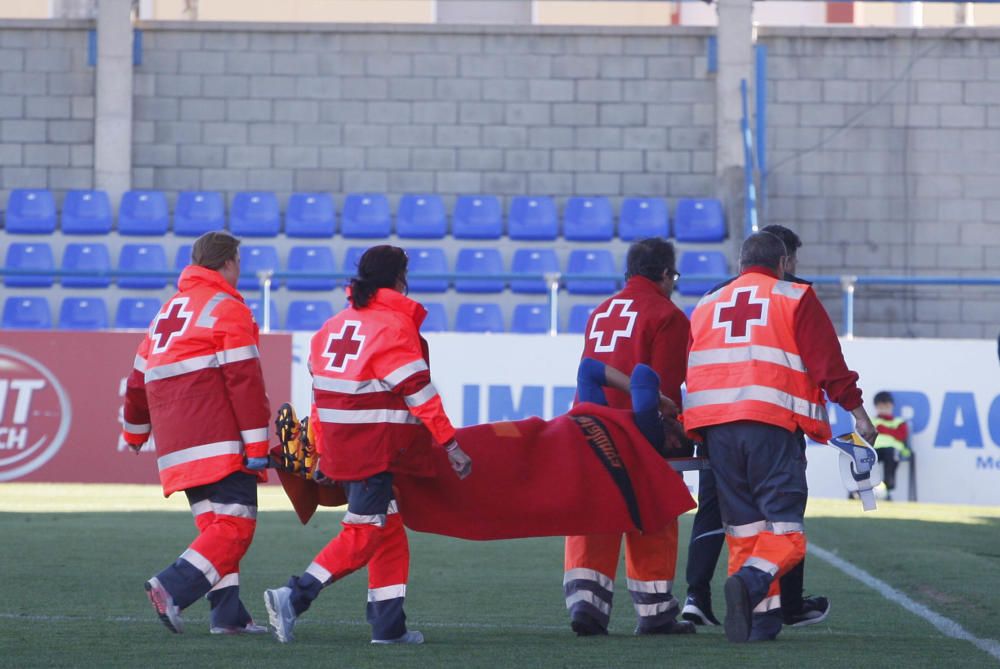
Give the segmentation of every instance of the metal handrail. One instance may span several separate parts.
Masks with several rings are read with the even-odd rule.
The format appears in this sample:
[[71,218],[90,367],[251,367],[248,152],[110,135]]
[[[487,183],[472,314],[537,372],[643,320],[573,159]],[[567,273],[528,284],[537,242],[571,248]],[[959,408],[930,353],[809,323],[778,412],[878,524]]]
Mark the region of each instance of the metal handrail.
[[[858,286],[893,285],[912,286],[1000,286],[1000,277],[926,276],[876,275],[819,275],[806,278],[816,285],[840,285],[843,299],[843,337],[854,338],[854,307],[855,291]],[[550,334],[557,334],[558,295],[566,289],[566,281],[610,280],[621,281],[625,278],[621,273],[516,273],[512,272],[497,274],[451,272],[430,274],[414,273],[411,278],[454,281],[459,280],[542,281],[547,287],[551,323]],[[132,277],[177,279],[180,271],[142,270],[110,270],[106,271],[49,269],[20,269],[0,267],[0,276],[35,276],[112,278]],[[342,280],[352,278],[355,274],[346,272],[328,272],[265,271],[257,273],[262,285],[264,318],[263,331],[270,331],[270,295],[274,280],[301,279],[323,279]],[[732,277],[725,275],[692,275],[684,275],[683,280],[719,283]]]

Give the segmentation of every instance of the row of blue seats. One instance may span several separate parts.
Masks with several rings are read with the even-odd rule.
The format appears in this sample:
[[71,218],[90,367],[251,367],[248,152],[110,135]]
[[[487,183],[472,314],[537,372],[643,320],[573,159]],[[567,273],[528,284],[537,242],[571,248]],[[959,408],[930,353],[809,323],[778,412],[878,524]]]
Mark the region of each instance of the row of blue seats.
[[[614,215],[610,199],[603,197],[571,197],[566,201],[562,221],[562,235],[569,241],[609,241],[615,236]],[[271,192],[242,192],[235,195],[229,215],[228,228],[239,237],[275,237],[281,232],[281,212],[277,196]],[[336,232],[337,214],[333,197],[324,193],[295,193],[290,197],[285,214],[285,234],[292,237],[330,238]],[[388,199],[384,194],[364,193],[346,196],[340,218],[340,233],[347,238],[385,238],[393,233],[393,220]],[[505,233],[501,200],[488,194],[458,197],[451,217],[453,237],[464,239],[499,239]],[[507,219],[507,235],[514,240],[555,240],[560,233],[557,205],[552,197],[513,197]],[[441,197],[431,194],[403,195],[395,217],[395,233],[402,238],[444,238],[448,232],[448,217]],[[47,234],[56,231],[56,204],[50,190],[11,190],[6,209],[6,229],[11,234]],[[124,235],[165,235],[171,218],[164,193],[158,191],[129,191],[121,199],[117,231]],[[173,216],[173,233],[180,236],[195,236],[227,227],[223,195],[218,192],[180,192]],[[64,234],[107,234],[112,230],[113,218],[109,197],[104,191],[68,191],[61,214],[61,229]],[[682,199],[677,202],[673,230],[678,242],[714,242],[726,237],[722,206],[716,199]],[[663,198],[630,198],[623,201],[619,215],[618,236],[624,240],[669,235],[669,209]]]
[[[108,247],[101,243],[70,243],[65,247],[61,268],[66,271],[86,271],[94,274],[87,276],[65,276],[60,280],[63,287],[108,287],[112,280],[106,275],[112,268]],[[409,252],[409,287],[414,292],[445,292],[453,282],[446,279],[420,277],[452,273],[444,250],[439,248],[411,248]],[[711,281],[684,279],[683,275],[723,275],[729,273],[725,254],[717,251],[689,251],[681,254],[678,269],[682,276],[677,289],[683,295],[701,295],[710,288]],[[237,288],[243,290],[261,290],[258,272],[280,270],[278,250],[271,246],[242,245],[241,250],[241,277]],[[129,272],[168,272],[167,251],[160,244],[124,244],[120,251],[117,270]],[[17,243],[9,244],[4,269],[43,272],[56,269],[52,249],[47,243]],[[296,246],[289,250],[287,266],[290,271],[317,274],[338,272],[332,249],[327,246]],[[454,269],[455,273],[498,275],[506,273],[500,251],[490,248],[468,248],[458,251]],[[612,252],[604,249],[570,251],[566,270],[568,274],[614,274],[618,272]],[[561,272],[560,262],[554,249],[517,249],[512,257],[511,273],[540,274]],[[620,283],[615,279],[566,279],[568,292],[587,294],[611,294]],[[503,291],[508,282],[500,279],[455,279],[454,286],[458,292],[494,293]],[[291,290],[332,290],[343,281],[317,278],[290,278],[274,282],[274,288],[284,284]],[[118,287],[134,289],[162,289],[168,285],[168,276],[119,276]],[[4,276],[4,284],[13,287],[49,287],[55,282],[52,275],[39,274],[23,275],[12,274]],[[527,279],[509,281],[511,291],[522,293],[544,293],[548,288],[543,280]],[[346,253],[343,269],[352,274],[366,248],[352,246]],[[174,269],[179,271],[190,262],[191,246],[183,245],[176,251]]]
[[[108,305],[102,297],[64,297],[59,309],[58,328],[70,330],[102,330],[110,327]],[[48,299],[36,296],[11,296],[4,303],[2,322],[3,329],[52,329],[52,316]],[[275,303],[271,303],[271,328],[300,331],[315,331],[335,313],[329,301],[298,300],[290,303],[284,319],[280,319]],[[506,332],[501,306],[494,303],[465,303],[458,306],[453,330],[460,332]],[[117,304],[112,327],[119,329],[146,329],[161,307],[161,302],[154,298],[122,297]],[[514,307],[510,332],[521,333],[548,333],[550,320],[548,306],[544,304],[519,304]],[[423,332],[446,331],[450,329],[444,305],[437,303],[425,303],[429,314],[422,327]],[[587,320],[596,305],[575,305],[570,312],[566,332],[584,332]],[[262,300],[248,301],[258,323],[263,324]]]

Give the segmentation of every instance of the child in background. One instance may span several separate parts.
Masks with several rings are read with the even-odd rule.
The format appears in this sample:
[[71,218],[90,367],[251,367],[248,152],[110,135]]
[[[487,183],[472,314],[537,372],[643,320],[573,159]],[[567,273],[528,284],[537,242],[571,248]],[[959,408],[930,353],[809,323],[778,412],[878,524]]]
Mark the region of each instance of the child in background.
[[910,457],[908,426],[903,419],[894,416],[894,398],[888,391],[881,391],[875,395],[874,400],[877,415],[871,419],[878,432],[874,447],[877,452],[879,461],[883,463],[883,481],[887,490],[887,500],[891,500],[891,493],[895,487],[895,476],[897,465],[899,461]]

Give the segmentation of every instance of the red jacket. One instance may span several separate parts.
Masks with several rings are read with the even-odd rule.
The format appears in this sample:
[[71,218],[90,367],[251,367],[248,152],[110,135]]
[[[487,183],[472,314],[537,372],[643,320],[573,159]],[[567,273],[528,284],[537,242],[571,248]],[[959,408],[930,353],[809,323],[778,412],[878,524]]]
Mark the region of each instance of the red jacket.
[[366,308],[350,307],[330,318],[311,340],[309,366],[313,376],[313,424],[318,425],[317,446],[320,470],[330,478],[343,481],[361,480],[385,471],[425,475],[433,474],[433,463],[430,458],[431,438],[442,446],[454,438],[455,430],[444,411],[441,399],[431,382],[427,344],[418,331],[427,312],[420,304],[393,290],[380,288]]
[[243,458],[266,457],[270,411],[258,352],[259,330],[241,295],[215,271],[192,265],[184,270],[179,281],[179,291],[160,310],[139,347],[133,370],[128,377],[124,409],[124,437],[131,445],[142,445],[152,433],[155,440],[159,473],[165,496],[177,491],[215,482],[236,471],[244,471]]
[[[680,387],[685,378],[690,324],[682,311],[647,278],[638,276],[629,279],[622,291],[601,303],[591,315],[587,323],[583,356],[595,358],[629,375],[637,364],[646,363],[659,375],[661,391],[681,408]],[[628,394],[609,388],[605,391],[610,407],[622,409],[631,409],[631,400]]]

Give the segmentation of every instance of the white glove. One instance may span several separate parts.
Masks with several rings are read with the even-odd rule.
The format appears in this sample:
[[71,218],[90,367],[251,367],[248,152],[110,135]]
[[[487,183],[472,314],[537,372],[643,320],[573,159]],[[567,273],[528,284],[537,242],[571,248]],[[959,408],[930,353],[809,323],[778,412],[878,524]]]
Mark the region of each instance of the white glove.
[[444,446],[450,463],[452,467],[459,479],[464,479],[471,473],[472,465],[472,460],[461,448],[458,444],[457,440],[453,440]]

